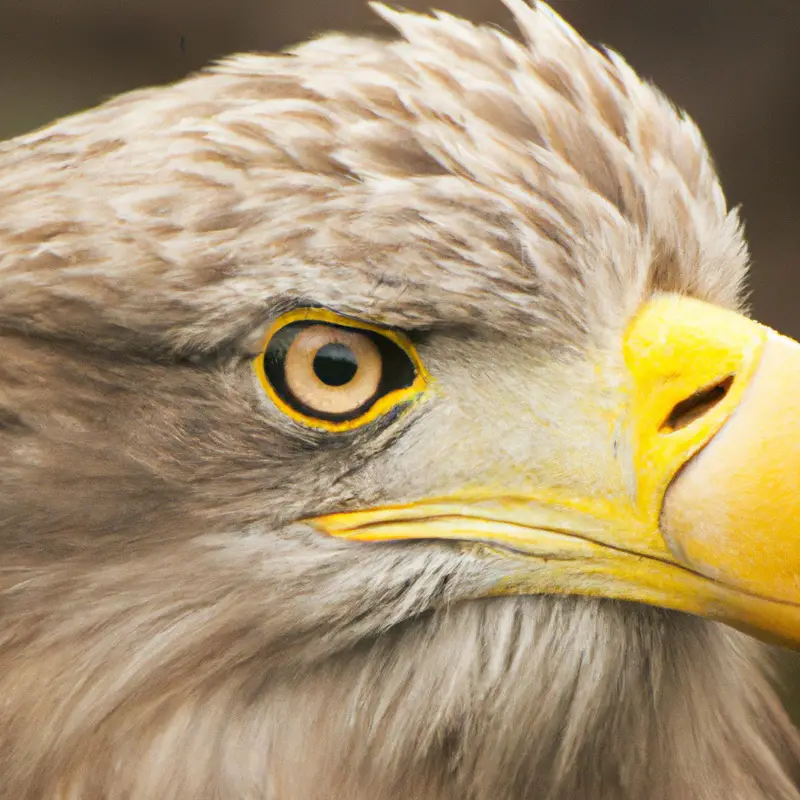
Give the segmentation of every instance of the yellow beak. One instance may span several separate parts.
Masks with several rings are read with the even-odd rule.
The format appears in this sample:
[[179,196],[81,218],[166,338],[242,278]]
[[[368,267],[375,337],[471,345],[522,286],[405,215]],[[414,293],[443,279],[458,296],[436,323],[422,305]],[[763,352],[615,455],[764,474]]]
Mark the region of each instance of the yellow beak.
[[628,326],[622,346],[626,375],[626,403],[620,413],[633,455],[632,489],[625,497],[589,490],[581,496],[535,487],[529,492],[472,489],[455,495],[316,518],[309,522],[329,535],[364,541],[443,539],[492,545],[492,554],[509,559],[508,573],[492,593],[573,593],[633,600],[706,616],[786,644],[800,645],[800,345],[740,315],[688,298],[666,295],[647,304]]

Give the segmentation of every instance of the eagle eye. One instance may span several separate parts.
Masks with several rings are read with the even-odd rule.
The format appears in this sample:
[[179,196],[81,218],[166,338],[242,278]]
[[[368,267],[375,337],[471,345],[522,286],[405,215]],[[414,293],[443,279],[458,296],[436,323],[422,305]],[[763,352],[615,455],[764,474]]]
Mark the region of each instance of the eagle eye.
[[283,315],[272,325],[265,339],[263,350],[255,360],[254,367],[264,390],[277,407],[297,422],[330,431],[349,430],[364,424],[420,395],[427,385],[427,374],[411,342],[401,333],[344,317],[324,309],[306,308]]

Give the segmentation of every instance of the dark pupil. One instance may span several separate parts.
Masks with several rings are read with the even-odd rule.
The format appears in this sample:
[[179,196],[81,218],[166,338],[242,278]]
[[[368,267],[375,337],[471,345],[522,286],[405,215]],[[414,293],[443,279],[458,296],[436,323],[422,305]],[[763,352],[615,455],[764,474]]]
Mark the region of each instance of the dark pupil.
[[342,386],[351,381],[357,372],[358,364],[353,351],[345,345],[338,343],[329,343],[320,348],[316,354],[313,363],[313,368],[316,375],[322,383],[331,386]]

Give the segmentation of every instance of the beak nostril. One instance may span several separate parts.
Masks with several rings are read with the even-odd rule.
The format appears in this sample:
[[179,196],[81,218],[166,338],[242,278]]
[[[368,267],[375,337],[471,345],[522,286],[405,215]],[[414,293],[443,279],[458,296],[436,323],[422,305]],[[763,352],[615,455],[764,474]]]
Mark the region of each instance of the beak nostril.
[[672,432],[686,427],[717,405],[727,394],[734,380],[734,376],[728,376],[712,386],[702,390],[676,404],[661,427],[661,431]]

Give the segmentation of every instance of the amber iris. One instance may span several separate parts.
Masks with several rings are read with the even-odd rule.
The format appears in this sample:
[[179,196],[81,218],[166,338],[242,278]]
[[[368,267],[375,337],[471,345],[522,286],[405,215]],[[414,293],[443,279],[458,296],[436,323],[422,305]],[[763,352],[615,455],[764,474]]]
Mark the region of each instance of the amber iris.
[[331,416],[348,415],[360,409],[375,396],[381,381],[383,369],[381,355],[376,345],[365,333],[325,324],[317,324],[302,328],[289,344],[283,363],[283,373],[287,389],[298,402],[315,413]]
[[255,361],[255,369],[267,394],[284,413],[303,424],[327,430],[345,430],[359,426],[420,395],[427,384],[425,371],[410,340],[401,333],[344,317],[323,309],[305,309],[292,312],[277,320],[268,333],[262,353]]

